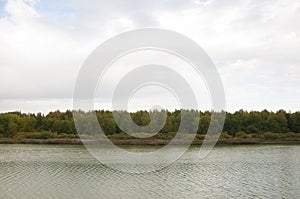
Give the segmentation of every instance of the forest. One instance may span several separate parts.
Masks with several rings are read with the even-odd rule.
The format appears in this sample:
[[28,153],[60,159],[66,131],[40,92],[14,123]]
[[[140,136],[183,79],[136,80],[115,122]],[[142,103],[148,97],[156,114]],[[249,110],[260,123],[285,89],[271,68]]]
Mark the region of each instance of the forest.
[[[45,115],[41,113],[26,113],[16,112],[0,113],[0,138],[34,138],[43,139],[56,137],[61,138],[74,138],[78,137],[76,131],[73,118],[73,112],[69,110],[62,112],[58,111],[50,112]],[[282,134],[300,135],[300,112],[287,112],[284,110],[279,110],[275,112],[265,110],[261,111],[248,111],[240,110],[233,113],[227,112],[225,123],[223,130],[223,134],[233,137],[237,136],[242,137],[247,137],[247,135],[258,135],[272,133],[271,135]],[[102,110],[98,110],[96,113],[99,123],[105,134],[110,135],[122,134],[121,130],[115,122],[112,111]],[[181,114],[181,110],[169,111],[165,110],[167,115],[165,124],[158,134],[167,135],[177,131],[180,124]],[[199,115],[199,121],[197,135],[206,134],[211,118],[211,111],[200,112],[200,111],[190,110]],[[140,126],[146,126],[150,121],[149,113],[146,111],[138,111],[136,112],[131,112],[130,115],[133,121]],[[86,125],[86,134],[89,134],[89,124],[88,122]]]

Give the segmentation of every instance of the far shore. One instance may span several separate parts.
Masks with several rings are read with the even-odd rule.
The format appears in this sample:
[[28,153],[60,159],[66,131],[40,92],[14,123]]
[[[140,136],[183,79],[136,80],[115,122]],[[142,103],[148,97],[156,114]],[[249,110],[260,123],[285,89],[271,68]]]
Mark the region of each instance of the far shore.
[[[30,139],[26,138],[22,139],[10,138],[0,138],[0,144],[67,144],[82,145],[82,141],[88,144],[93,144],[96,142],[91,139],[86,139],[82,140],[78,138],[60,138],[38,139]],[[300,144],[300,138],[279,139],[273,140],[266,140],[254,138],[240,138],[226,139],[222,138],[218,140],[217,145],[250,145],[255,144],[262,145],[273,144],[292,145],[296,145]],[[110,139],[116,145],[135,145],[156,146],[160,146],[167,145],[171,140],[159,139]],[[191,145],[200,145],[204,142],[202,140],[195,139]],[[183,140],[174,144],[182,145],[188,142]]]

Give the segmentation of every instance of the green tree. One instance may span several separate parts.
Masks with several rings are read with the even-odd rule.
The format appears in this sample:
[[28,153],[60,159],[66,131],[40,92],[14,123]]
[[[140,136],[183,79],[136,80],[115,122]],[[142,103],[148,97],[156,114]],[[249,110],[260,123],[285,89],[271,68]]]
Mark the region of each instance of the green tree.
[[15,121],[10,121],[8,125],[8,132],[7,137],[13,137],[18,131],[18,127],[17,123],[13,122]]

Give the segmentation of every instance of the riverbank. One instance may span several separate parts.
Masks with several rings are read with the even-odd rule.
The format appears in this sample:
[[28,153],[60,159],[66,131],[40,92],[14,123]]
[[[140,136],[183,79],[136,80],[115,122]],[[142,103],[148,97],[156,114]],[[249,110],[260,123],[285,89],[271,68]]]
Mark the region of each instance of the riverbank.
[[[4,138],[0,138],[0,144],[70,144],[81,145],[82,141],[87,144],[93,144],[96,142],[91,139],[85,139],[81,140],[78,138],[61,138],[39,139],[26,139]],[[255,138],[232,138],[228,139],[220,138],[217,143],[217,145],[241,145],[262,144],[260,145],[269,144],[295,145],[300,144],[300,138],[288,138],[272,140],[267,140]],[[162,145],[166,145],[171,141],[164,139],[110,139],[116,145],[146,145],[153,146],[158,145],[158,146]],[[202,140],[195,139],[191,145],[200,145],[204,142]],[[189,142],[186,140],[182,140],[174,143],[180,145],[186,144]]]

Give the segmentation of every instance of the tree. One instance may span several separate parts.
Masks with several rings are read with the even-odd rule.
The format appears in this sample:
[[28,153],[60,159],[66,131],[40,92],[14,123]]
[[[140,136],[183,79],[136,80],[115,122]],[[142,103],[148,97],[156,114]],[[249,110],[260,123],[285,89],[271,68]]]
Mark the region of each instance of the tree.
[[13,137],[18,131],[18,126],[14,121],[10,121],[8,125],[8,132],[7,137]]
[[18,131],[25,132],[32,132],[36,131],[36,127],[37,121],[35,118],[36,117],[29,116],[31,117],[26,116],[28,117],[24,117],[20,118],[20,130]]
[[288,128],[289,126],[290,131],[298,133],[300,133],[300,112],[296,112],[294,113],[289,115]]
[[41,130],[43,123],[43,117],[41,113],[40,112],[38,113],[37,114],[35,118],[36,118],[36,128],[39,132]]

